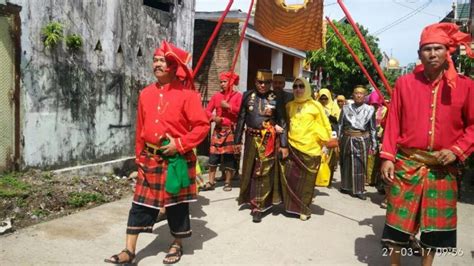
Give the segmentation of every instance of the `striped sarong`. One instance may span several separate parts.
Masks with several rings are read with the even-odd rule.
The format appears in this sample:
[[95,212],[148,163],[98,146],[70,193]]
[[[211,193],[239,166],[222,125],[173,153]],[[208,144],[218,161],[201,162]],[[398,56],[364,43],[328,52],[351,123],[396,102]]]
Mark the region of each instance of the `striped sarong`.
[[341,168],[341,187],[343,190],[350,191],[354,194],[360,194],[364,193],[364,185],[367,173],[367,159],[370,142],[369,134],[358,136],[353,136],[346,134],[344,134],[341,140],[340,150]]
[[311,211],[310,207],[314,194],[314,185],[321,160],[321,156],[311,156],[301,152],[290,146],[290,153],[285,165],[283,168],[284,175],[281,176],[283,203],[287,212],[301,215],[301,214],[309,216],[311,215]]
[[456,209],[457,197],[457,187],[456,176],[459,175],[459,170],[455,165],[441,166],[428,166],[425,164],[414,160],[403,154],[398,153],[396,157],[394,182],[390,186],[390,191],[387,197],[388,200],[386,218],[386,224],[400,231],[410,234],[414,234],[419,230],[423,232],[455,230],[457,221]]
[[262,136],[257,134],[251,134],[247,132],[245,137],[244,154],[240,190],[240,194],[238,200],[238,205],[247,204],[251,206],[252,211],[258,211],[262,212],[270,208],[273,204],[277,204],[281,202],[281,196],[279,190],[274,188],[278,177],[278,173],[276,170],[276,153],[274,152],[268,156],[265,156],[266,145],[260,145],[262,142]]
[[234,145],[234,135],[233,131],[231,127],[218,127],[216,126],[211,136],[210,151],[211,154],[238,154],[240,153],[239,149],[240,145]]

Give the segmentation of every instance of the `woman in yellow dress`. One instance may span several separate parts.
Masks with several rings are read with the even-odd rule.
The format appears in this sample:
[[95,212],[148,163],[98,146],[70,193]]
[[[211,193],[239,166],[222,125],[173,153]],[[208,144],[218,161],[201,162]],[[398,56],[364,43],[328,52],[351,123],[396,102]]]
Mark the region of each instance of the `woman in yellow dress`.
[[[341,110],[336,102],[333,100],[331,92],[329,89],[324,88],[319,91],[318,96],[316,99],[323,105],[325,113],[329,120],[331,125],[332,132],[331,136],[335,138],[337,137],[337,129],[338,121],[340,114]],[[329,157],[329,166],[330,170],[329,183],[328,187],[331,187],[334,173],[337,167],[339,159],[339,147],[327,149],[327,153]]]
[[321,160],[322,146],[329,140],[331,132],[329,121],[324,112],[322,105],[311,98],[311,88],[308,82],[303,78],[296,78],[293,85],[294,100],[287,103],[286,108],[289,121],[288,141],[290,153],[286,162],[283,176],[282,177],[282,188],[284,205],[287,212],[299,215],[301,220],[306,220],[310,217],[311,213],[310,205],[314,194],[314,186],[317,173]]

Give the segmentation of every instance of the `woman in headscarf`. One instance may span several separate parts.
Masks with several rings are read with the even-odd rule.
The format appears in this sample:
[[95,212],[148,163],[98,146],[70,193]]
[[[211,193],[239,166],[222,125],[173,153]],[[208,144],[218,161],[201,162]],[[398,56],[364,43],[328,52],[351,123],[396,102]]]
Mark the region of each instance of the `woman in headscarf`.
[[310,217],[311,213],[310,205],[314,194],[314,186],[317,173],[321,159],[322,146],[329,140],[331,132],[330,123],[324,112],[322,105],[312,99],[311,94],[311,88],[308,82],[303,78],[296,78],[293,85],[294,100],[287,103],[286,107],[289,123],[288,139],[290,154],[286,163],[282,180],[282,186],[284,206],[287,212],[300,215],[300,220],[306,220]]
[[[331,93],[329,89],[324,88],[319,91],[319,93],[317,100],[323,105],[325,113],[329,120],[331,125],[331,128],[334,133],[331,134],[333,138],[337,137],[336,131],[337,133],[338,121],[341,110],[336,102],[333,101]],[[330,170],[329,184],[328,187],[331,187],[332,182],[334,173],[337,167],[339,159],[339,151],[337,147],[326,150],[329,157],[329,163],[328,163]]]
[[342,110],[343,107],[346,103],[346,99],[344,95],[338,95],[336,98],[337,105],[338,105],[341,110]]

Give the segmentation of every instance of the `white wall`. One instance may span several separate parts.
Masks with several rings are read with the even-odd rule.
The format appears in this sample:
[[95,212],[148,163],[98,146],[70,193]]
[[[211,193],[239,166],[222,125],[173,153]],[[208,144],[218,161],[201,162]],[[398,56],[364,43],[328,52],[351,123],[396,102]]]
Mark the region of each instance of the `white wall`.
[[239,69],[239,74],[240,78],[239,83],[239,90],[244,93],[247,89],[248,69],[248,65],[249,47],[249,43],[248,39],[244,38],[242,44],[239,57],[240,64]]
[[[191,52],[193,44],[194,7],[195,1],[182,1],[182,5],[177,5],[172,14],[142,5],[143,1],[112,0],[83,1],[67,0],[11,0],[7,2],[21,6],[21,47],[22,51],[21,64],[21,151],[22,167],[54,168],[111,159],[134,154],[134,133],[136,102],[139,90],[155,80],[151,69],[152,57],[154,50],[164,38]],[[77,33],[83,37],[84,45],[81,52],[74,54],[67,50],[64,42],[52,50],[45,49],[41,36],[41,28],[52,20],[61,22],[64,26],[65,34]],[[103,52],[93,50],[100,39]],[[143,57],[136,56],[140,47]],[[122,54],[116,52],[121,44]]]

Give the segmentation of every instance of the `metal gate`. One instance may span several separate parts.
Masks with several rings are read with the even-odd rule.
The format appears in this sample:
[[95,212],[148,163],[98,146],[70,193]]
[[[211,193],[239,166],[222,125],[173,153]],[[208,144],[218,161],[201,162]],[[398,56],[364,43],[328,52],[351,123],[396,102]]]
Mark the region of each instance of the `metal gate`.
[[13,165],[15,141],[15,107],[13,99],[14,99],[15,85],[15,61],[14,46],[11,31],[14,21],[12,16],[0,15],[0,172],[12,169]]

